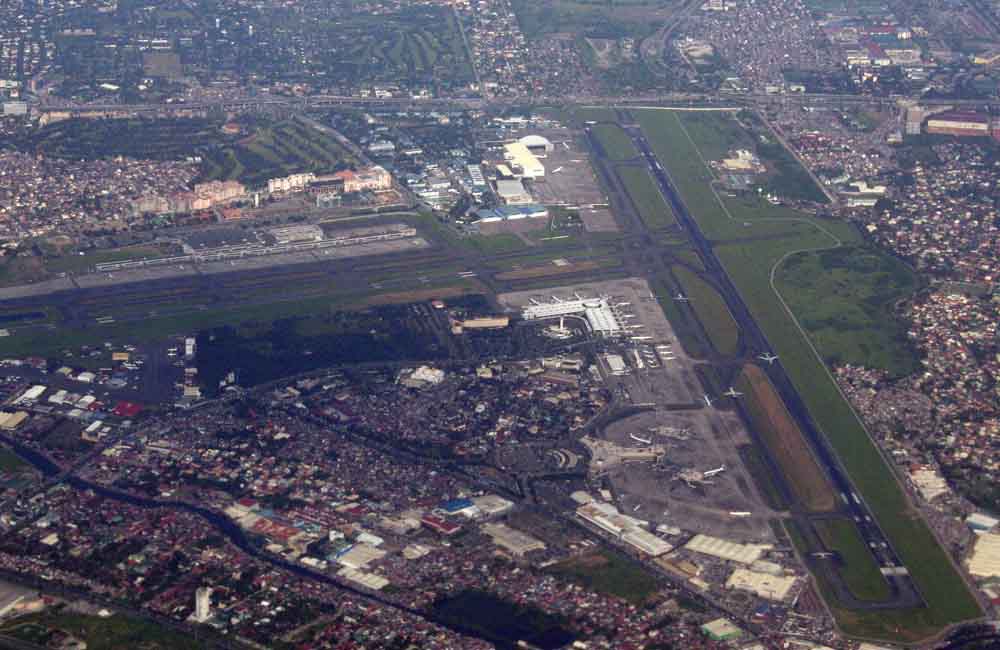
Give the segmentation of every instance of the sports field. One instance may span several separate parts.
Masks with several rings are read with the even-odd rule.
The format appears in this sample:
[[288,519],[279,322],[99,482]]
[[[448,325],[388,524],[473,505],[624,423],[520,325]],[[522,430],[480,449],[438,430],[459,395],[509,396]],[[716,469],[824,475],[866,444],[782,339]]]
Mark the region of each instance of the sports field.
[[[720,129],[701,129],[696,139],[685,127],[685,117],[669,111],[638,110],[634,112],[660,160],[669,170],[684,201],[706,236],[713,239],[718,257],[777,354],[813,418],[842,461],[859,493],[864,497],[930,606],[918,615],[907,615],[903,622],[909,636],[928,636],[949,623],[977,617],[982,613],[965,584],[923,520],[909,504],[893,474],[795,320],[790,317],[784,301],[772,285],[772,271],[794,253],[860,243],[860,237],[852,227],[842,222],[820,219],[753,200],[719,199],[710,187],[711,171],[702,160],[701,148],[721,147],[714,133],[724,133],[733,117],[714,113]],[[889,638],[899,636],[899,618],[890,609],[873,615],[839,619],[847,631]],[[864,619],[864,629],[852,626],[852,621]]]

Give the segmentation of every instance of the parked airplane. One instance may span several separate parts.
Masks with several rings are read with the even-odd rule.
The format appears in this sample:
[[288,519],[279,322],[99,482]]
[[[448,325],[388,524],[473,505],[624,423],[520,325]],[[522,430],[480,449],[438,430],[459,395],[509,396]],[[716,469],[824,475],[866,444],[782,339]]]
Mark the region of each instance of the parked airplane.
[[770,366],[774,361],[778,360],[778,356],[769,353],[765,353],[758,356],[758,359],[767,362]]
[[703,394],[703,399],[707,406],[711,407],[712,405],[712,401],[708,394]]
[[560,166],[551,171],[552,175],[553,174],[561,172],[563,168],[564,167]]
[[735,399],[743,395],[741,392],[735,390],[735,389],[736,388],[730,387],[730,389],[724,393],[726,395]]
[[725,471],[725,465],[720,466],[720,467],[703,472],[703,478],[707,479],[720,474]]
[[650,445],[651,443],[651,439],[644,439],[634,434],[630,434],[630,437],[634,440],[638,442],[643,444]]
[[674,300],[682,302],[686,302],[690,300],[682,293],[678,292],[674,297]]
[[629,337],[631,341],[645,341],[652,340],[653,336],[631,336]]
[[834,558],[834,554],[831,552],[815,552],[810,555],[816,559],[825,559]]

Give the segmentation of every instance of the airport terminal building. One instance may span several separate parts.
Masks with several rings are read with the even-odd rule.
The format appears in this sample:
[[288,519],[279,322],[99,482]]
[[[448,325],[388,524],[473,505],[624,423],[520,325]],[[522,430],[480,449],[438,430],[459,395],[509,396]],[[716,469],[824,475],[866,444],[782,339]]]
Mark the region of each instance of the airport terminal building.
[[538,320],[572,316],[584,318],[593,334],[604,336],[617,336],[624,333],[624,329],[618,316],[608,300],[602,297],[590,299],[556,300],[550,303],[531,304],[523,308],[522,317],[526,320]]

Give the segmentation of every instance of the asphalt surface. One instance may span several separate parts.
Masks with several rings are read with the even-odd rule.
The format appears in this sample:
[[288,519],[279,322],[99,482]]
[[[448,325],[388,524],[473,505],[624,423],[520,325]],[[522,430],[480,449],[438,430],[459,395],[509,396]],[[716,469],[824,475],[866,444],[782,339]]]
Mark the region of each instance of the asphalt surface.
[[[846,472],[812,419],[796,389],[779,362],[763,366],[782,399],[807,437],[820,463],[841,496],[841,512],[851,517],[856,523],[862,537],[871,550],[879,566],[901,566],[902,563],[867,506],[857,494]],[[667,171],[655,157],[647,140],[639,128],[627,125],[626,130],[648,165],[653,177],[670,204],[681,226],[702,256],[708,274],[714,279],[743,334],[744,345],[757,353],[773,353],[772,349],[720,262],[681,198]],[[848,590],[837,572],[829,570],[830,564],[810,558],[811,569],[822,571],[831,578],[837,588],[839,601],[853,609],[891,609],[918,606],[924,604],[912,580],[907,576],[886,576],[893,595],[889,600],[875,603],[857,599]],[[813,520],[800,512],[793,514],[800,523],[811,528]]]

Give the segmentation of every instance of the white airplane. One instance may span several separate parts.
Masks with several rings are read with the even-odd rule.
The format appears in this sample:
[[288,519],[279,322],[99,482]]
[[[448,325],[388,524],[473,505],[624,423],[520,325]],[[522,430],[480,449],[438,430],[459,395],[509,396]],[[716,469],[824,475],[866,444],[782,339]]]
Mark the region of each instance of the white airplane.
[[533,298],[530,298],[529,301],[534,305],[541,305],[541,303],[537,300]]
[[634,512],[638,511],[641,507],[641,504],[637,504],[633,509],[633,513]]
[[815,552],[810,555],[815,559],[828,559],[833,557],[835,555],[831,552]]
[[564,302],[564,300],[563,300],[558,297],[554,295],[551,296],[551,297],[555,303],[560,304]]
[[643,444],[650,445],[651,443],[651,439],[645,439],[638,436],[634,434],[630,434],[630,437],[634,440],[638,442]]
[[725,471],[725,465],[720,466],[720,467],[703,472],[703,478],[707,479],[720,474]]
[[708,394],[703,394],[703,399],[707,406],[711,407],[712,405],[712,401]]
[[689,301],[689,297],[688,299],[683,293],[678,292],[674,297],[674,300],[682,302],[686,302]]
[[563,166],[559,166],[550,173],[555,174],[561,172],[563,168]]
[[653,337],[649,336],[630,336],[630,340],[633,341],[645,341],[652,340]]
[[730,389],[724,393],[726,395],[735,399],[743,395],[741,392],[735,390],[735,389],[736,388],[730,387]]
[[566,150],[569,150],[570,148],[567,142],[563,141],[561,144],[563,145]]
[[758,356],[758,359],[767,362],[770,366],[774,361],[778,360],[778,356],[769,353],[765,353]]

